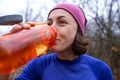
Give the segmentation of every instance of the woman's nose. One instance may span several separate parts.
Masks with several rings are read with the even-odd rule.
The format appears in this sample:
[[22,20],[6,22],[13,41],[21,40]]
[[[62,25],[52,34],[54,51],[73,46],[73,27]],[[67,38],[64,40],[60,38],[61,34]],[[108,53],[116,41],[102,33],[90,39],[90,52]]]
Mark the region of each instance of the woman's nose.
[[54,27],[57,33],[57,37],[59,35],[59,31],[58,26],[56,23],[54,23],[50,26]]
[[50,25],[53,27],[57,26],[56,25],[56,23],[54,22]]
[[57,32],[58,30],[56,22],[55,24],[54,22],[51,26],[55,28],[56,30]]

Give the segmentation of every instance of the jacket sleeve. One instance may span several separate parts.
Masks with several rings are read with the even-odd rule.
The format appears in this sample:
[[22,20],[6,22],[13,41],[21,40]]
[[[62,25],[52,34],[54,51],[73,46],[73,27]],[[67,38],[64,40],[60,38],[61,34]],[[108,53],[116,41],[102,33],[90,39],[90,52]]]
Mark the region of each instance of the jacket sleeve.
[[86,56],[86,58],[85,56],[86,62],[91,69],[97,80],[114,80],[113,77],[112,71],[111,70],[109,66],[104,62],[102,60],[91,57]]
[[39,73],[37,69],[38,69],[38,61],[36,57],[35,59],[28,63],[27,65],[22,72],[15,80],[41,80],[39,79],[40,75],[40,73],[38,78],[38,73]]
[[96,70],[96,74],[99,74],[97,76],[98,80],[114,80],[113,77],[113,76],[112,72],[110,68],[107,64],[100,60],[99,60],[97,64],[96,62],[96,67],[97,65]]
[[102,76],[104,76],[104,80],[114,80],[112,72],[109,66],[106,65],[106,67],[104,71],[104,75]]

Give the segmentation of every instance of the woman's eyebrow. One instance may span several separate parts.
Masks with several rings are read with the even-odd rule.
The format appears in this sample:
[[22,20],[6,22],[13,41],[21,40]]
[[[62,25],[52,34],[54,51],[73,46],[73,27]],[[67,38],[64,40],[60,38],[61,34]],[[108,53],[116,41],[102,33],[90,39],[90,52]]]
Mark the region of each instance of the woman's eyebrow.
[[[58,16],[57,19],[59,19],[64,17],[66,16]],[[48,20],[53,20],[50,18],[48,18]]]
[[66,16],[58,16],[57,19],[59,19],[64,17]]

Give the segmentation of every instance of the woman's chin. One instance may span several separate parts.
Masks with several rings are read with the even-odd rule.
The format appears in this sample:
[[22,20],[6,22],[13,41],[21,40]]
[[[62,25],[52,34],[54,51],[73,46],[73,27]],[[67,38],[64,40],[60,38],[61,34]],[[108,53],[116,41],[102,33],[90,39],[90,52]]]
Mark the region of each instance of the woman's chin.
[[49,49],[50,50],[56,52],[60,51],[60,48],[56,47],[58,46],[54,46]]

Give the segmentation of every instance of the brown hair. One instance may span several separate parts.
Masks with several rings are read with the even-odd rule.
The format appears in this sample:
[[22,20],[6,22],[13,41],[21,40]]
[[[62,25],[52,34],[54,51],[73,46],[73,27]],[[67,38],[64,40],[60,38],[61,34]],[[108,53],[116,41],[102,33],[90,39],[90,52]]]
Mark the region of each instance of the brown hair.
[[81,32],[80,27],[78,27],[76,36],[74,41],[72,50],[73,50],[76,55],[80,55],[85,53],[86,52],[88,48],[89,40],[82,37],[82,33]]

